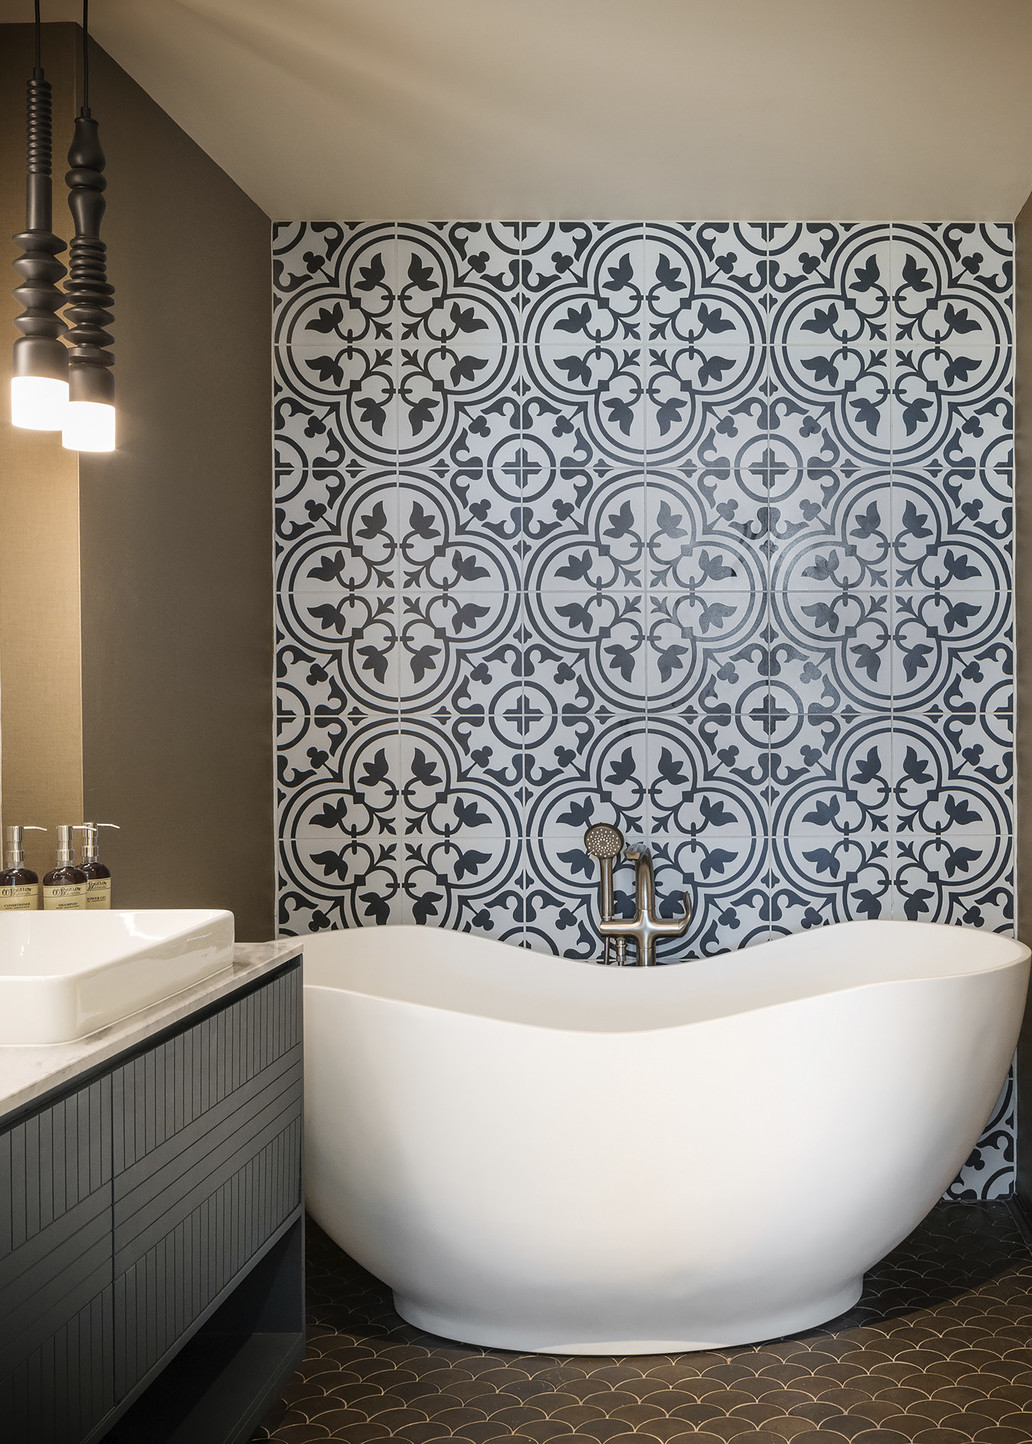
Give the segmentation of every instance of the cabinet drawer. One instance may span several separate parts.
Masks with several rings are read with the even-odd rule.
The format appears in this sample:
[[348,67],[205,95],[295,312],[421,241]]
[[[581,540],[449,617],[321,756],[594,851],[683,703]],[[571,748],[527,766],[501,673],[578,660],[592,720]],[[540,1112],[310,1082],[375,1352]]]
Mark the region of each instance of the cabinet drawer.
[[113,1405],[112,1271],[110,1215],[112,1192],[111,1079],[106,1076],[0,1132],[0,1418],[3,1439],[18,1444],[68,1444],[85,1436]]
[[113,1141],[115,1398],[123,1398],[168,1352],[301,1202],[302,1081],[300,969],[291,971],[117,1069],[112,1078],[114,1118],[119,1121]]

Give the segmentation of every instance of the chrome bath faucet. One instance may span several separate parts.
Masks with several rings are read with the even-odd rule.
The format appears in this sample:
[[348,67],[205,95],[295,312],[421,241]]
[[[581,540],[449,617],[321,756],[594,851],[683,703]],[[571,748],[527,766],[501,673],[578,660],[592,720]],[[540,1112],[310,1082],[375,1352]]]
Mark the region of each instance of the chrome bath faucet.
[[[680,918],[664,919],[656,914],[654,874],[651,853],[646,849],[624,849],[624,837],[614,826],[596,823],[586,831],[584,842],[589,854],[601,863],[599,931],[604,941],[603,964],[625,965],[628,940],[635,944],[635,965],[651,966],[656,964],[655,948],[658,939],[683,937],[687,931],[692,917],[689,893],[684,894],[684,913]],[[627,860],[634,862],[636,914],[631,918],[614,917],[613,871],[615,858],[622,853]]]

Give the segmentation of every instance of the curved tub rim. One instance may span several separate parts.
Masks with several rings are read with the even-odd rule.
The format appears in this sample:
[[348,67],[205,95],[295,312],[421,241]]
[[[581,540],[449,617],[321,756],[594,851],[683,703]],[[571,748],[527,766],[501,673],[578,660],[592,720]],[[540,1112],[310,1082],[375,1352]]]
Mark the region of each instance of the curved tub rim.
[[[742,1015],[793,1007],[834,994],[853,995],[875,989],[915,988],[938,984],[959,985],[981,977],[989,978],[1029,963],[1032,951],[1016,938],[971,928],[962,930],[955,925],[897,920],[859,920],[829,925],[701,959],[685,960],[707,970],[707,981],[728,995],[722,1002],[719,996],[705,1006],[704,986],[694,991],[699,1016],[635,1017],[634,1003],[655,1013],[657,998],[621,997],[611,991],[624,983],[604,983],[608,995],[600,1002],[610,1010],[615,1000],[625,1011],[607,1027],[605,1019],[505,1016],[505,1004],[514,1002],[510,996],[490,1003],[482,997],[455,999],[403,995],[341,979],[332,981],[306,976],[305,993],[326,992],[373,999],[414,1009],[546,1032],[573,1032],[591,1036],[671,1031],[729,1020]],[[824,933],[846,929],[867,931],[885,926],[947,935],[955,942],[959,930],[975,934],[983,952],[998,952],[999,957],[969,968],[918,974],[904,971],[898,976],[820,980],[824,986],[791,987],[792,957],[762,961],[763,950],[805,939],[804,947],[811,951]],[[354,933],[374,933],[385,943],[384,933],[441,937],[460,938],[462,951],[489,953],[492,967],[504,964],[509,977],[519,980],[530,956],[536,969],[545,966],[554,978],[580,979],[578,1002],[599,1004],[587,991],[586,977],[633,979],[648,976],[648,984],[627,983],[632,988],[652,987],[664,975],[681,983],[677,995],[663,998],[664,1007],[691,1006],[694,968],[604,968],[581,959],[537,953],[492,938],[422,925],[397,924],[367,929],[335,929],[312,935],[326,940]],[[568,1013],[572,999],[567,995],[541,996],[528,987],[526,995],[540,1006],[556,1005]],[[386,949],[384,956],[363,966],[410,968],[412,960]],[[786,996],[769,996],[779,983],[786,988]],[[796,959],[797,968],[813,968],[812,962]],[[768,997],[750,995],[753,986],[768,993]],[[419,963],[433,969],[435,959]]]

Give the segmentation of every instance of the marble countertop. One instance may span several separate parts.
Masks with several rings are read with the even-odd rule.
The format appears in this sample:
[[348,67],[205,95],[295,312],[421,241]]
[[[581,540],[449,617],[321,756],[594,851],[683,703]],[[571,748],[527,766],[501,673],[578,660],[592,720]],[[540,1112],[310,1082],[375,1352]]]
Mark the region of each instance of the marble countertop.
[[217,974],[187,990],[87,1036],[67,1043],[40,1045],[0,1045],[0,1115],[15,1111],[146,1041],[151,1036],[209,1006],[267,974],[302,951],[302,939],[288,938],[275,942],[235,945],[232,969]]

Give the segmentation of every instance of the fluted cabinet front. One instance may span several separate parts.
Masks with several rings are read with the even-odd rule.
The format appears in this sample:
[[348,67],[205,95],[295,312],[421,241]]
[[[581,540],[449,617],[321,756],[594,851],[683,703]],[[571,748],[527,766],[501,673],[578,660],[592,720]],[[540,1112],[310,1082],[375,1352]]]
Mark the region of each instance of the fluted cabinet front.
[[23,1116],[0,1132],[0,1444],[74,1444],[99,1438],[146,1392],[148,1385],[282,1234],[300,1219],[302,1094],[301,975],[297,962],[291,969],[109,1066],[103,1075],[68,1096]]
[[299,1204],[301,1124],[300,974],[294,971],[124,1065],[113,1075],[114,1136],[114,1335],[116,1396],[123,1398],[174,1348],[178,1340],[224,1291]]
[[111,1078],[105,1076],[0,1132],[0,1421],[5,1444],[72,1444],[86,1436],[113,1406],[111,1203]]

